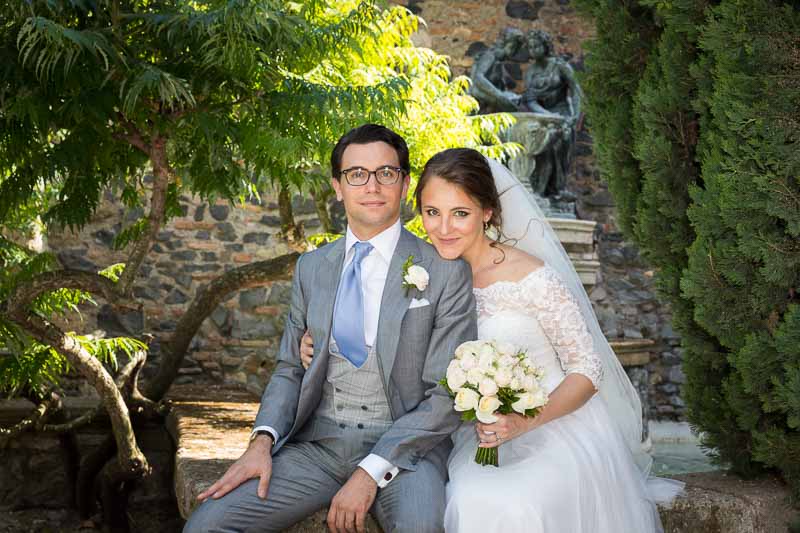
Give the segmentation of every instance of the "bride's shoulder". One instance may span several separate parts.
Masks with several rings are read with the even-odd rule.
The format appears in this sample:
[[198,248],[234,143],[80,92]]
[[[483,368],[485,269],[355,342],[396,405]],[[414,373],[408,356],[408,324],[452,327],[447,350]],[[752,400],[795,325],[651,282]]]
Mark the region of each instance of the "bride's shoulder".
[[507,246],[502,246],[505,256],[504,277],[511,280],[520,281],[526,278],[530,275],[546,266],[544,262],[537,257],[520,250]]
[[524,252],[501,244],[499,248],[502,252],[502,258],[494,264],[492,268],[484,271],[474,278],[476,288],[480,290],[491,287],[510,287],[514,288],[524,285],[529,285],[532,281],[546,266],[542,260]]

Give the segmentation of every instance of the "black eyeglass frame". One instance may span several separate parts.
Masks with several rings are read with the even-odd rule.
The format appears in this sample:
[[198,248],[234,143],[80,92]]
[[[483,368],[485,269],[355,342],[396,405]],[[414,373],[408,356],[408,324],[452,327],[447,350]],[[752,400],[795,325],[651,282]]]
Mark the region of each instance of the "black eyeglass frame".
[[[402,168],[388,165],[384,165],[373,171],[367,169],[362,167],[352,167],[341,171],[339,176],[344,176],[347,183],[352,186],[363,186],[368,184],[371,177],[374,176],[378,184],[387,186],[396,184],[401,179],[407,175],[406,171]],[[363,183],[352,183],[348,175],[350,171],[360,170],[368,173],[367,178]],[[398,175],[390,182],[384,182],[379,178],[377,172],[388,169],[398,172]]]

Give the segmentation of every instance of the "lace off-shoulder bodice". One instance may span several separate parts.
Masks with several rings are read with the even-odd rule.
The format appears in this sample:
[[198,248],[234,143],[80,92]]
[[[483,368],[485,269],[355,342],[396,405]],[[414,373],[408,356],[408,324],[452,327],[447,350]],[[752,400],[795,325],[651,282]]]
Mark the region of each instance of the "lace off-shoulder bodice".
[[578,373],[588,377],[597,389],[603,374],[602,364],[575,297],[552,268],[546,265],[533,271],[517,282],[500,281],[483,288],[474,288],[477,303],[479,338],[505,341],[527,349],[536,362],[544,368],[547,382],[553,389],[567,374]]

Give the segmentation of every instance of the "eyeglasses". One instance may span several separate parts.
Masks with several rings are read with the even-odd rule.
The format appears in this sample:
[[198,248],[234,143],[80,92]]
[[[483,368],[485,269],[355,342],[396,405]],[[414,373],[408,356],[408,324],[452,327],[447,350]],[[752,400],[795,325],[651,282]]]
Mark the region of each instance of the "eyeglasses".
[[374,171],[370,171],[360,167],[354,167],[340,171],[342,176],[343,175],[350,186],[362,186],[368,183],[370,176],[374,175],[378,183],[382,185],[394,185],[401,177],[405,176],[405,171],[401,168],[389,166],[383,166]]

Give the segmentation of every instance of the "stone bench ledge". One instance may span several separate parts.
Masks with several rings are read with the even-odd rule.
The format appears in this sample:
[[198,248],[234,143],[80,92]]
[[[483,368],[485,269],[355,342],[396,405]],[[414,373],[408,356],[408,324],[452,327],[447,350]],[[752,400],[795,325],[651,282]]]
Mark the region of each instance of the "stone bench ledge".
[[[246,450],[253,422],[259,407],[259,398],[244,389],[231,386],[210,386],[176,385],[171,388],[169,396],[174,405],[167,419],[167,428],[176,443],[174,478],[174,486],[179,512],[186,520],[197,505],[197,496],[222,476],[227,469]],[[313,533],[327,531],[326,521],[327,513],[325,508],[286,531],[293,533]],[[368,516],[367,531],[371,533],[379,533],[381,528]]]
[[[196,497],[222,475],[230,465],[246,449],[252,424],[258,410],[259,398],[244,389],[227,386],[173,386],[169,395],[174,404],[166,425],[176,444],[175,467],[175,491],[180,514],[186,519],[197,505]],[[659,508],[666,533],[785,533],[794,512],[788,504],[788,489],[777,479],[764,479],[745,481],[723,472],[710,472],[675,476],[687,483],[686,492],[669,507]],[[288,530],[293,533],[306,533],[326,531],[325,520],[327,511],[323,510]],[[374,521],[368,520],[368,530],[372,532],[380,531]]]

